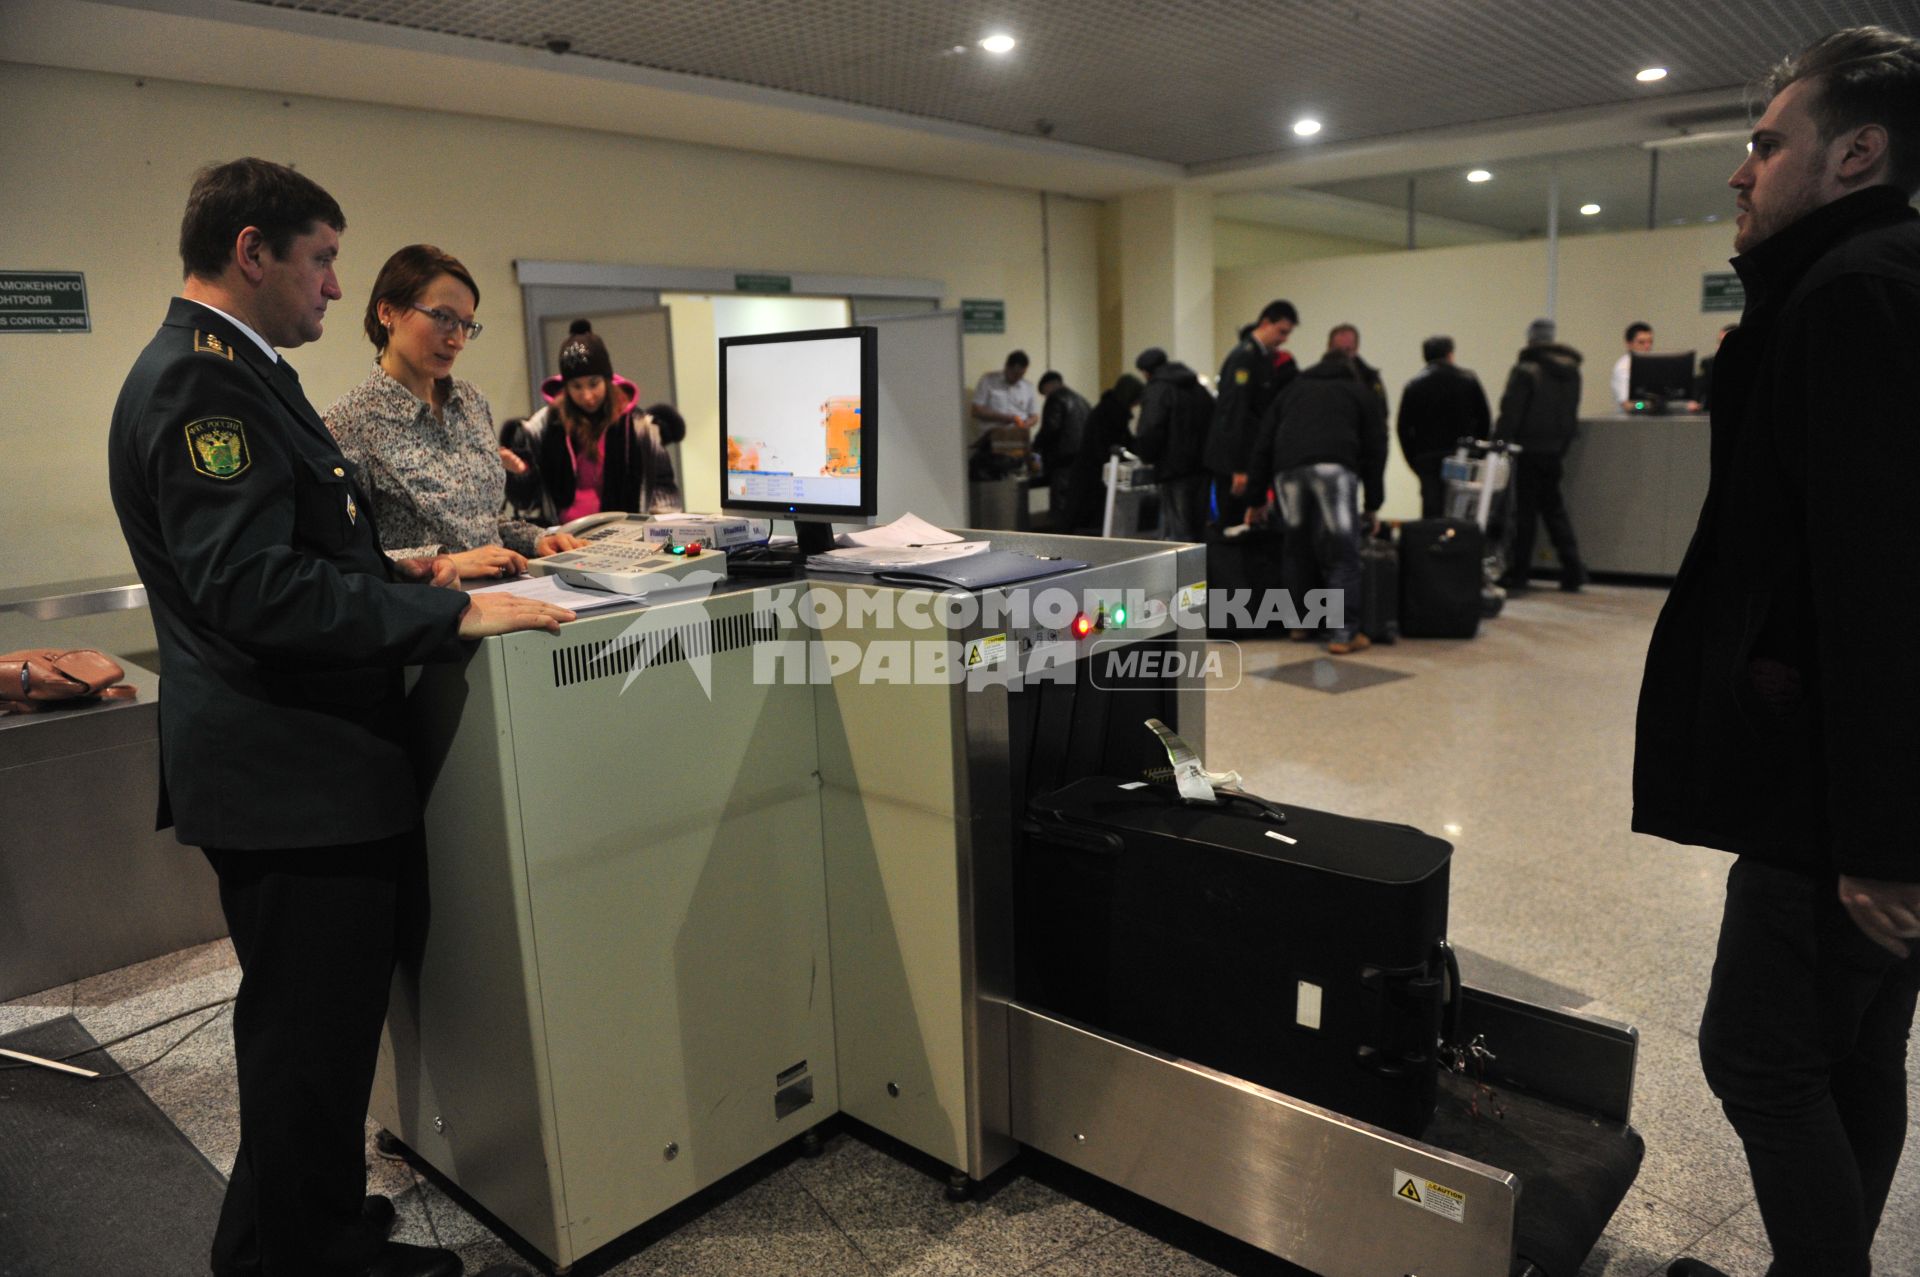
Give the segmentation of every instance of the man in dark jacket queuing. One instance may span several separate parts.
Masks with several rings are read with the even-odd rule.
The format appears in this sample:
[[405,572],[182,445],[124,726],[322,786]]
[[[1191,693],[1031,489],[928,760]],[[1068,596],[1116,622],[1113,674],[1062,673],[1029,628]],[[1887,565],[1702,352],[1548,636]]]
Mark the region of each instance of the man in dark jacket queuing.
[[1565,455],[1576,434],[1581,390],[1581,352],[1555,342],[1556,323],[1543,317],[1528,325],[1527,344],[1520,352],[1502,396],[1495,434],[1522,447],[1516,462],[1515,530],[1512,559],[1501,585],[1515,591],[1527,588],[1537,524],[1543,521],[1561,566],[1560,589],[1576,593],[1588,578],[1561,490]]
[[[1212,477],[1218,521],[1224,528],[1241,524],[1248,506],[1264,503],[1264,489],[1250,493],[1249,463],[1255,436],[1273,400],[1298,374],[1298,366],[1283,347],[1300,320],[1293,304],[1279,298],[1266,305],[1255,322],[1240,330],[1240,340],[1221,365],[1213,422],[1204,451],[1205,467]],[[1264,486],[1269,477],[1262,475],[1256,481]]]
[[[1911,659],[1911,636],[1920,631],[1920,593],[1911,588],[1909,489],[1920,464],[1914,380],[1920,340],[1920,218],[1908,202],[1920,185],[1920,41],[1876,27],[1828,35],[1774,71],[1748,156],[1730,180],[1739,210],[1733,264],[1745,284],[1746,310],[1719,350],[1711,414],[1711,479],[1697,529],[1651,639],[1639,705],[1634,780],[1635,830],[1735,853],[1699,1042],[1706,1079],[1743,1142],[1773,1257],[1770,1277],[1862,1277],[1907,1131],[1906,1052],[1920,978],[1920,845],[1913,828],[1912,791],[1920,770],[1920,663]],[[1860,643],[1869,634],[1909,654],[1876,660]],[[1690,1275],[1716,1271],[1685,1259],[1670,1271]]]
[[1141,402],[1144,386],[1138,377],[1123,373],[1092,409],[1086,419],[1080,448],[1070,463],[1065,527],[1078,534],[1102,535],[1106,496],[1103,467],[1115,446],[1132,448],[1134,441],[1131,427],[1133,410]]
[[1443,513],[1445,488],[1441,475],[1442,464],[1462,437],[1484,438],[1490,430],[1491,412],[1485,392],[1475,374],[1454,364],[1455,344],[1450,336],[1433,336],[1421,344],[1425,367],[1405,386],[1396,431],[1402,452],[1420,483],[1423,518],[1437,518]]
[[1163,539],[1186,542],[1202,541],[1208,512],[1208,476],[1203,463],[1204,447],[1214,411],[1214,398],[1200,383],[1197,375],[1188,365],[1170,359],[1162,348],[1152,346],[1137,356],[1135,368],[1146,378],[1133,451],[1156,469],[1161,511],[1160,531]]
[[[1282,546],[1282,585],[1297,602],[1320,579],[1344,600],[1344,621],[1332,631],[1327,651],[1338,656],[1365,650],[1371,642],[1358,628],[1361,578],[1359,499],[1364,491],[1364,510],[1370,530],[1383,500],[1388,426],[1383,401],[1361,379],[1350,356],[1330,349],[1321,362],[1298,376],[1275,401],[1260,429],[1250,463],[1259,483],[1272,482],[1285,531]],[[1259,514],[1250,510],[1246,520],[1254,522]]]
[[1037,389],[1043,403],[1040,425],[1033,439],[1033,449],[1040,458],[1049,493],[1050,518],[1057,528],[1065,531],[1069,476],[1072,463],[1082,444],[1085,424],[1092,407],[1085,398],[1067,386],[1060,372],[1049,370],[1038,380]]
[[1327,349],[1330,353],[1338,352],[1350,360],[1358,379],[1378,398],[1383,418],[1388,414],[1388,400],[1381,372],[1368,363],[1359,355],[1360,333],[1357,327],[1350,323],[1340,323],[1330,330]]

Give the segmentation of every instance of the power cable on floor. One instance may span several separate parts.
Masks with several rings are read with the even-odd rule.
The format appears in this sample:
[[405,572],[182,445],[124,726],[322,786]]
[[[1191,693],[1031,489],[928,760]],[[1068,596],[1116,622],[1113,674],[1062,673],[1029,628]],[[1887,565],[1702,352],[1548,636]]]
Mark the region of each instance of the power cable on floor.
[[[49,1057],[56,1063],[68,1063],[81,1057],[145,1035],[189,1016],[210,1010],[215,1013],[195,1025],[156,1056],[140,1064],[118,1072],[100,1074],[83,1080],[93,1082],[113,1080],[131,1076],[159,1062],[203,1029],[220,1018],[222,1011],[234,1002],[233,996],[194,1007],[110,1039],[60,1057]],[[42,1067],[28,1063],[0,1064],[0,1072]]]

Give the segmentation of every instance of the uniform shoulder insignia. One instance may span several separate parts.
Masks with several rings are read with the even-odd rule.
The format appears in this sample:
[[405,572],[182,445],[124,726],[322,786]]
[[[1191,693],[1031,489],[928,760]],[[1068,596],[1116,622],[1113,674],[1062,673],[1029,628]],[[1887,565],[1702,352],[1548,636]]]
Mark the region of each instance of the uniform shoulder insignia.
[[195,472],[212,479],[229,480],[237,478],[250,467],[251,459],[243,424],[236,419],[224,417],[208,417],[186,424],[185,432],[191,465]]
[[1250,380],[1250,370],[1243,368],[1235,370],[1234,378],[1236,385],[1244,385]]
[[193,348],[195,352],[222,356],[229,360],[235,358],[232,345],[217,335],[195,330]]

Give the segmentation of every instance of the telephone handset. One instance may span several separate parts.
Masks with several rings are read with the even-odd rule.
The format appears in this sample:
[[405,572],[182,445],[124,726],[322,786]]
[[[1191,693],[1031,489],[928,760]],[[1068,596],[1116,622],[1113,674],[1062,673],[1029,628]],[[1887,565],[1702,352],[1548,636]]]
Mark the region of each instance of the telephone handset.
[[649,520],[647,516],[621,511],[603,511],[576,519],[560,525],[553,531],[572,535],[594,544],[614,543],[619,544],[646,545],[650,542],[646,530]]

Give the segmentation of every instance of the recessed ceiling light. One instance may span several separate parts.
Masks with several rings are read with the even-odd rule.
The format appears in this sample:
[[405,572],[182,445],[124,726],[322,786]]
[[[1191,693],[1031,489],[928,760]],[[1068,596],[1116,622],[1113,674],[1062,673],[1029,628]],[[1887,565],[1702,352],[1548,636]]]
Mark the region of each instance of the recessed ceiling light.
[[1475,169],[1467,173],[1466,178],[1469,182],[1482,183],[1491,180],[1492,174],[1486,169]]
[[1643,83],[1650,83],[1664,79],[1668,74],[1668,68],[1655,66],[1644,69],[1637,73],[1636,80]]
[[979,44],[986,52],[997,54],[1006,54],[1016,47],[1016,41],[1014,37],[1003,33],[995,33],[979,40]]
[[1704,221],[1711,223],[1715,223],[1722,219],[1719,213],[1705,215]]
[[1304,137],[1310,137],[1320,132],[1323,127],[1321,121],[1310,117],[1299,119],[1293,126],[1293,131],[1298,135]]
[[1581,205],[1579,211],[1582,215],[1589,216],[1596,215],[1602,211],[1601,206],[1595,203],[1589,203]]

